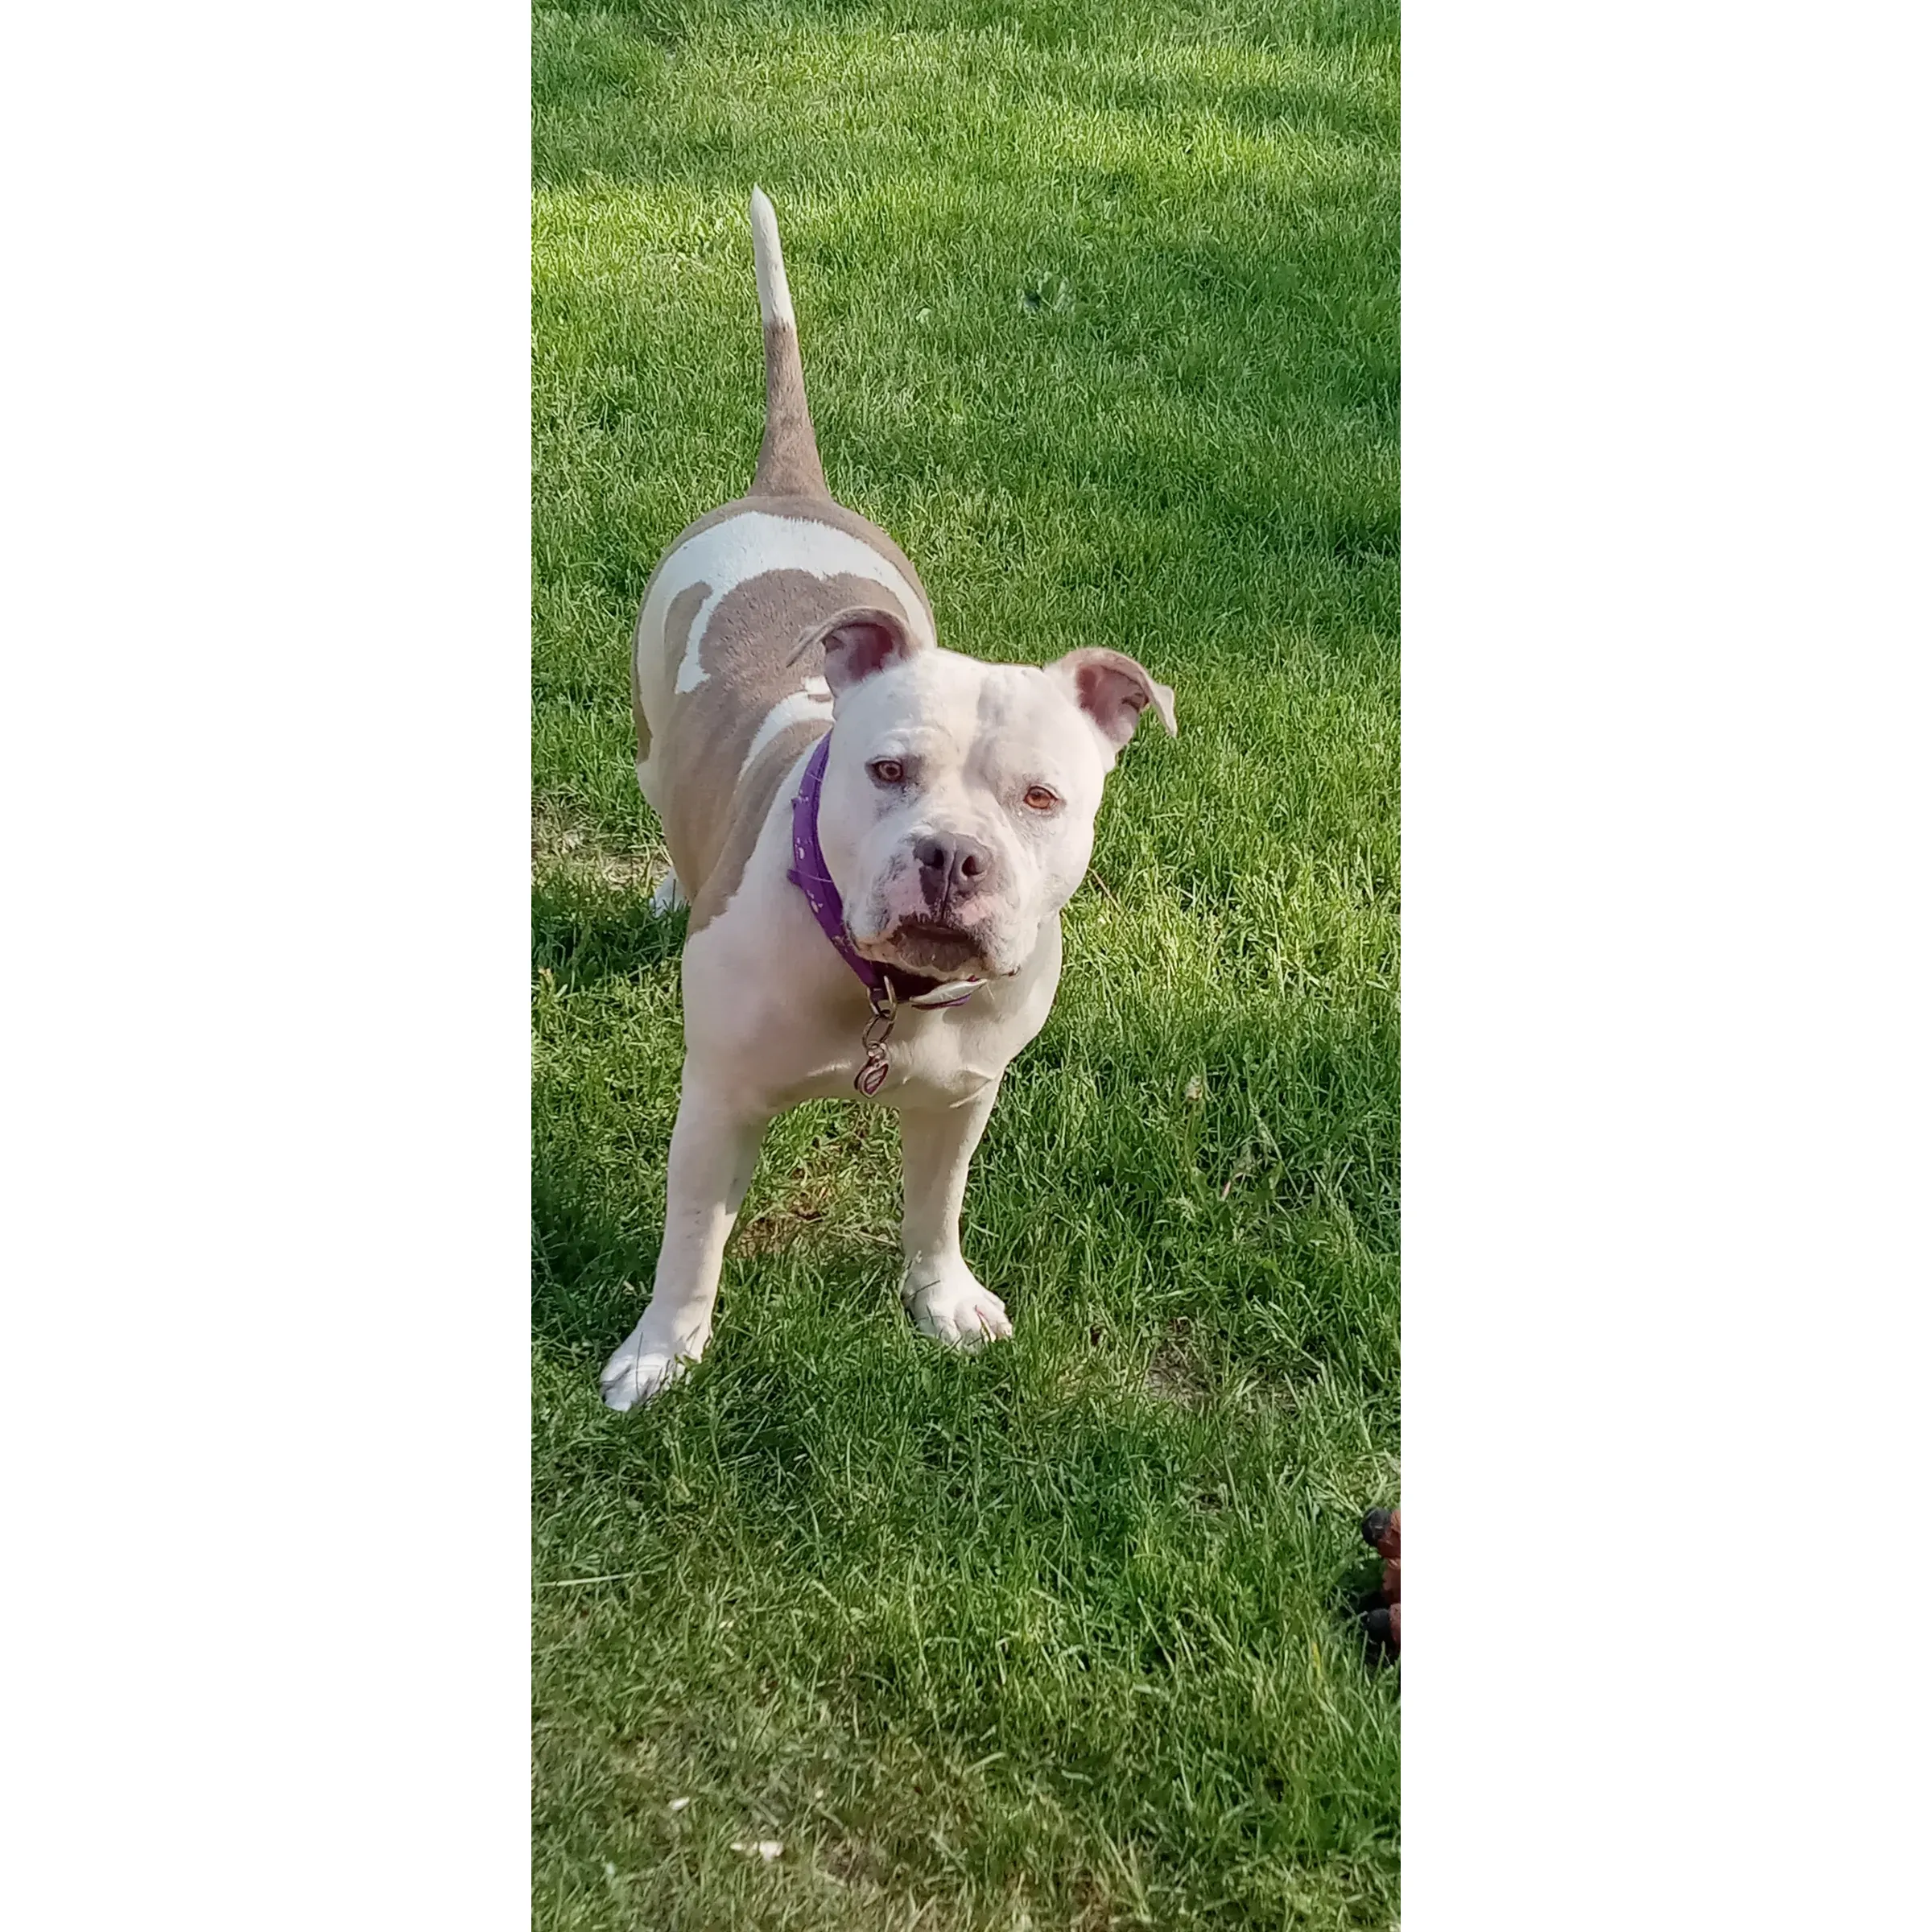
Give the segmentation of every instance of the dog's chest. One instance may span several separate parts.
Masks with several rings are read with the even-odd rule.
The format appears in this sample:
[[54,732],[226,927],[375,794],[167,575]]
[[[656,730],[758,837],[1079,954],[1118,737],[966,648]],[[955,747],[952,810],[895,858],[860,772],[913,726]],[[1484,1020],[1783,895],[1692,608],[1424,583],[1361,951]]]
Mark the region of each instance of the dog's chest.
[[[894,1107],[944,1107],[966,1102],[997,1081],[1011,1050],[1007,1040],[1012,1027],[989,1014],[966,1018],[959,1009],[928,1013],[905,1010],[883,1045],[887,1066],[886,1079],[873,1097],[881,1104]],[[855,1080],[865,1062],[861,1013],[849,1027],[836,1024],[815,1028],[811,1044],[778,1098],[787,1105],[807,1099],[851,1099],[856,1096]]]

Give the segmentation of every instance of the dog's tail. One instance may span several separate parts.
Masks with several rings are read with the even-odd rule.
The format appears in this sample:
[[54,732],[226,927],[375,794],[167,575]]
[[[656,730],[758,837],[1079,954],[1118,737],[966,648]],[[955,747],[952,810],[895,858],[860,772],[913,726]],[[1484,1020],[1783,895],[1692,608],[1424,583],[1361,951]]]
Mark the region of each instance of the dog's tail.
[[750,494],[828,494],[807,402],[795,319],[773,206],[762,189],[753,188],[749,205],[765,345],[766,422]]

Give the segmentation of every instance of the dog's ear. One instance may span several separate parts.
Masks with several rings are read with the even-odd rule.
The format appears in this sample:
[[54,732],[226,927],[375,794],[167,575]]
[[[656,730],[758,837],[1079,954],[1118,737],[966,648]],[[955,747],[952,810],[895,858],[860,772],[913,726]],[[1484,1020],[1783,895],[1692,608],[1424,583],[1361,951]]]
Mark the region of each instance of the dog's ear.
[[822,649],[824,676],[835,697],[856,683],[925,649],[898,613],[882,607],[868,606],[844,610],[805,634],[794,654],[794,662],[807,659]]
[[1154,680],[1141,665],[1125,654],[1104,647],[1085,647],[1070,652],[1044,668],[1067,685],[1073,699],[1116,751],[1132,738],[1142,710],[1151,704],[1170,736],[1177,734],[1173,689]]

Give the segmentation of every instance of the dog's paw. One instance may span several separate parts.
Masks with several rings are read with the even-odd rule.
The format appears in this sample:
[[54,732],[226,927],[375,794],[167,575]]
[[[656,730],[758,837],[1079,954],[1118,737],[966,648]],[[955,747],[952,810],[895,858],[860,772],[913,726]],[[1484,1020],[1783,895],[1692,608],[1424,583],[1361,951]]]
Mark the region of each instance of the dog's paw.
[[649,1400],[683,1376],[689,1364],[700,1358],[708,1338],[708,1331],[695,1338],[682,1338],[659,1331],[647,1315],[606,1364],[600,1377],[601,1395],[607,1406],[622,1412]]
[[975,1351],[989,1340],[1010,1338],[1013,1328],[1004,1304],[963,1267],[955,1273],[916,1286],[910,1278],[902,1287],[902,1298],[916,1327],[923,1334],[954,1347]]
[[674,872],[667,871],[654,890],[650,902],[650,910],[655,917],[663,918],[687,907],[688,902]]

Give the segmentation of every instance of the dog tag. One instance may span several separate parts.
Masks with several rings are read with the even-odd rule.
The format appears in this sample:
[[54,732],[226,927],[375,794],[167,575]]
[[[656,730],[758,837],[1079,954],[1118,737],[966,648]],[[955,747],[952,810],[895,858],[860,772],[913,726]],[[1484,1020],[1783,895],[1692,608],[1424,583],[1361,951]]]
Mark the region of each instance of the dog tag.
[[868,1098],[876,1095],[886,1080],[889,1071],[885,1045],[893,1032],[896,1018],[896,1003],[890,984],[882,980],[870,990],[873,1016],[861,1037],[865,1059],[853,1082],[856,1090]]

